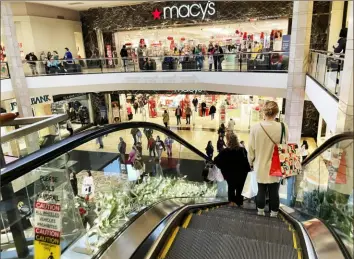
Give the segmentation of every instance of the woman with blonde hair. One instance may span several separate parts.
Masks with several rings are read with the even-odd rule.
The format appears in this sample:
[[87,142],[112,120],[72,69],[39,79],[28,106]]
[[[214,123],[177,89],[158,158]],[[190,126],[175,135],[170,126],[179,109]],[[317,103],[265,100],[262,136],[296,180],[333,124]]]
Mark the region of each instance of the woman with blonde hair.
[[[250,164],[256,173],[258,185],[257,204],[258,215],[264,216],[265,214],[264,210],[266,201],[266,193],[269,192],[270,206],[271,212],[270,217],[277,217],[279,206],[279,187],[280,177],[269,176],[272,161],[272,157],[274,149],[274,144],[280,144],[282,132],[282,125],[275,120],[280,111],[277,103],[273,101],[268,101],[263,108],[264,117],[264,121],[257,124],[252,127],[250,133],[248,151],[248,159]],[[287,141],[288,137],[288,129],[285,124],[285,139],[282,141]]]
[[251,169],[247,159],[247,152],[244,148],[240,146],[237,136],[233,133],[230,133],[227,140],[227,148],[222,150],[219,154],[214,160],[214,162],[221,171],[225,180],[227,181],[228,185],[228,199],[231,204],[232,205],[236,204],[240,208],[243,204],[243,199],[242,192],[245,181],[248,173]]

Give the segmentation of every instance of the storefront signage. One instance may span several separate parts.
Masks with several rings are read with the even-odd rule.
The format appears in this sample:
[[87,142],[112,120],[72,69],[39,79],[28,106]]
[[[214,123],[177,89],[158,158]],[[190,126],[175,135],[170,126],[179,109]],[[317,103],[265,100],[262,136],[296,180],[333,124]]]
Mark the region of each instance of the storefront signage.
[[183,18],[199,18],[202,20],[204,20],[208,14],[208,16],[213,16],[216,14],[215,3],[210,1],[206,2],[208,3],[204,3],[196,4],[198,3],[190,4],[176,5],[165,7],[164,7],[162,11],[156,8],[152,13],[154,20],[161,19],[161,15],[163,19],[171,19],[178,18],[176,19]]
[[[42,96],[36,97],[32,97],[31,100],[31,105],[41,104],[44,103],[53,101],[49,98],[49,95],[44,95]],[[11,102],[10,105],[11,111],[14,111],[17,106],[17,102]]]
[[62,224],[61,209],[61,205],[58,196],[53,192],[55,191],[54,184],[58,182],[57,177],[51,176],[41,176],[39,181],[43,184],[44,189],[39,198],[35,203],[35,207],[34,209],[35,213],[34,232],[35,239],[34,244],[35,251],[34,255],[34,259],[51,258],[55,259],[60,257],[61,253],[61,249],[60,245]]

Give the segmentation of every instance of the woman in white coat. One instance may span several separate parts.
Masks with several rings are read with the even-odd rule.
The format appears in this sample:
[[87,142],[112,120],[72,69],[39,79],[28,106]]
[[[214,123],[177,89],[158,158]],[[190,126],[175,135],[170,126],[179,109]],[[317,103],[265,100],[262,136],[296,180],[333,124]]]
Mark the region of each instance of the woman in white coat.
[[[279,197],[279,189],[280,177],[269,176],[274,148],[274,142],[280,145],[282,131],[282,127],[280,123],[274,120],[279,113],[279,108],[276,102],[270,101],[265,104],[263,111],[265,120],[253,126],[250,133],[248,151],[248,155],[249,163],[256,173],[258,185],[257,203],[258,215],[264,216],[265,214],[264,210],[266,201],[266,194],[269,190],[269,194],[271,213],[271,217],[277,217],[280,202]],[[288,138],[288,129],[285,124],[285,142]]]

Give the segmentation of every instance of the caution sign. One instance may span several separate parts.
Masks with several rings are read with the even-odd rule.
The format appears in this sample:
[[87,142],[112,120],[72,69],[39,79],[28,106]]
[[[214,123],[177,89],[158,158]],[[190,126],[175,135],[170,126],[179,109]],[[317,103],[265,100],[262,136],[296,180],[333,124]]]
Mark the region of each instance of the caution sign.
[[42,201],[37,201],[35,204],[35,237],[34,246],[35,248],[34,259],[59,259],[61,254],[60,240],[61,232],[61,208],[60,204],[53,204],[44,200]]

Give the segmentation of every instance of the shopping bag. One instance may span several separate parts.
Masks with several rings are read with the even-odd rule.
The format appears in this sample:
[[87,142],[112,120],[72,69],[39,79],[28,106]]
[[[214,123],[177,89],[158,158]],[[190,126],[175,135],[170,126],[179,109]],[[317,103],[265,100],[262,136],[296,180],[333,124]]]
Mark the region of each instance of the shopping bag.
[[341,155],[340,162],[337,171],[335,183],[338,184],[346,184],[347,180],[346,174],[347,168],[346,157],[346,153],[344,150]]
[[261,126],[265,133],[268,137],[274,144],[274,148],[272,156],[271,166],[269,174],[270,176],[283,177],[288,177],[296,175],[301,172],[301,162],[299,149],[299,145],[292,143],[287,143],[283,144],[283,140],[285,139],[285,125],[281,122],[281,137],[280,144],[278,144],[271,138],[262,125]]
[[223,175],[222,174],[219,168],[215,165],[213,167],[209,169],[209,171],[207,179],[211,181],[215,181],[220,182],[224,181]]
[[216,197],[221,198],[227,198],[228,196],[228,185],[226,181],[225,180],[223,181],[217,182],[217,192]]
[[244,186],[242,192],[242,196],[250,199],[256,196],[258,192],[258,185],[257,181],[256,172],[254,171],[252,171],[248,173]]

